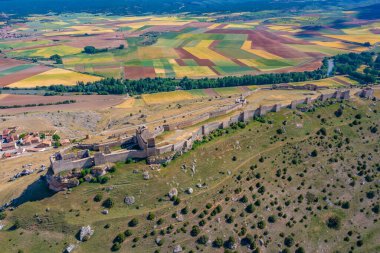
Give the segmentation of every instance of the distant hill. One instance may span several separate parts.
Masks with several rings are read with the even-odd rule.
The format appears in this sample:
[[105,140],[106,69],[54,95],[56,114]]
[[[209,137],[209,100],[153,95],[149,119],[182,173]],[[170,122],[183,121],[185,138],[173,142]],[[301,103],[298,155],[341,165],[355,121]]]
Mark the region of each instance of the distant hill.
[[249,11],[272,10],[287,10],[293,8],[334,8],[339,5],[346,7],[357,7],[362,4],[378,2],[378,0],[357,0],[359,1],[348,0],[344,1],[340,0],[316,0],[291,1],[285,0],[192,0],[116,0],[80,0],[21,0],[0,0],[1,4],[1,11],[7,13],[11,13],[19,15],[36,14],[51,12],[89,12],[93,13],[100,12],[108,12],[116,14],[129,14],[134,15],[151,13],[154,14],[162,14],[184,12],[200,13],[203,12],[232,12]]

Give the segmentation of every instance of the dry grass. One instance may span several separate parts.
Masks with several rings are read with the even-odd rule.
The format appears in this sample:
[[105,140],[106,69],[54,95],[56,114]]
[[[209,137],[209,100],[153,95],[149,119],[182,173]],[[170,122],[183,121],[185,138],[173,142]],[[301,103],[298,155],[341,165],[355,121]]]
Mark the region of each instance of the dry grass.
[[154,104],[158,104],[176,102],[186,100],[190,100],[195,98],[191,93],[184,91],[175,91],[171,92],[166,92],[151,94],[146,94],[142,95],[142,97],[145,103],[149,105]]

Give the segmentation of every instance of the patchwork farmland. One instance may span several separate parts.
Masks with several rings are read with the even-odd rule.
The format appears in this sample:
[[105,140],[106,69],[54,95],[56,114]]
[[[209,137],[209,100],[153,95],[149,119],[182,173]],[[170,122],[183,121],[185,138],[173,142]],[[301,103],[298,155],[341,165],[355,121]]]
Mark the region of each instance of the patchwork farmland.
[[[220,18],[217,14],[200,17],[186,15],[178,16],[144,16],[138,17],[106,16],[87,14],[65,14],[53,16],[41,15],[29,16],[23,23],[15,21],[6,26],[9,31],[22,36],[17,39],[0,39],[0,49],[3,55],[0,59],[0,86],[19,87],[47,86],[55,84],[73,85],[80,81],[86,82],[98,80],[104,77],[110,77],[132,79],[161,77],[178,78],[188,77],[196,78],[268,73],[313,70],[321,66],[321,61],[324,57],[349,52],[360,52],[374,49],[380,40],[380,35],[377,28],[380,24],[377,20],[356,23],[355,12],[344,13],[345,22],[337,22],[335,13],[307,15],[282,18],[256,19],[242,21],[238,23],[228,22],[220,22]],[[98,49],[97,53],[87,55],[82,49],[87,46],[92,46]],[[62,61],[56,62],[49,58],[54,55],[59,55]],[[55,66],[62,69],[52,70]]]

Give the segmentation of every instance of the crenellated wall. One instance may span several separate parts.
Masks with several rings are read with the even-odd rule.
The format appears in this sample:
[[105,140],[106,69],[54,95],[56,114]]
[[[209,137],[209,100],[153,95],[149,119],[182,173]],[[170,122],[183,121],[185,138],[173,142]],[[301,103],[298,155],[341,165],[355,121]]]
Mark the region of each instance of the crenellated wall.
[[[247,122],[258,116],[263,116],[270,112],[278,112],[284,107],[288,107],[295,110],[299,104],[310,104],[317,100],[321,101],[325,101],[332,98],[340,100],[350,98],[350,90],[345,91],[336,91],[333,93],[323,94],[316,98],[306,97],[305,99],[290,101],[292,102],[288,105],[275,104],[270,106],[261,106],[257,109],[244,111],[237,115],[232,116],[227,120],[209,123],[203,125],[191,133],[191,136],[174,144],[170,144],[156,148],[155,141],[155,137],[165,130],[165,126],[156,127],[153,132],[149,132],[146,127],[141,127],[136,130],[136,135],[127,141],[133,140],[140,146],[141,150],[126,150],[114,152],[110,154],[105,154],[102,152],[95,153],[94,157],[88,157],[81,159],[75,160],[76,157],[82,157],[86,155],[86,153],[74,155],[67,155],[66,160],[58,160],[51,158],[51,165],[54,173],[58,173],[62,171],[71,170],[75,168],[85,168],[111,162],[125,161],[129,158],[136,159],[143,159],[149,157],[165,154],[165,153],[182,151],[190,149],[196,140],[200,140],[205,136],[218,129],[223,129],[228,128],[232,124],[240,122]],[[371,91],[366,90],[359,94],[361,96],[371,96]],[[224,113],[226,113],[233,108],[240,108],[241,104],[239,107],[228,107]]]

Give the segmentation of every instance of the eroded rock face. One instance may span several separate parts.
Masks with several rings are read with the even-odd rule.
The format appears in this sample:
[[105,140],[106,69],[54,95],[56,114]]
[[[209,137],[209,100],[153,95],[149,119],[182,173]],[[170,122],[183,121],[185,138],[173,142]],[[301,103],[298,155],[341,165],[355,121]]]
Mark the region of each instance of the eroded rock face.
[[89,225],[87,226],[85,226],[81,228],[79,236],[80,241],[86,241],[93,235],[94,231]]
[[176,188],[172,188],[169,192],[168,195],[171,200],[173,197],[178,195],[178,190]]
[[124,200],[124,201],[127,205],[131,205],[135,203],[135,199],[134,196],[126,196]]

